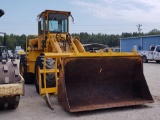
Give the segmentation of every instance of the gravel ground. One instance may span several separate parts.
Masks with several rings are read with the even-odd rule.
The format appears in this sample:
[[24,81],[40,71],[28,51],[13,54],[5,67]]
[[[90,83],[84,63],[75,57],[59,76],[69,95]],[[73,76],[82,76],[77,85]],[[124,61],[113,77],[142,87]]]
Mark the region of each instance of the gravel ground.
[[47,106],[45,102],[36,92],[34,85],[25,85],[25,96],[22,96],[20,102],[19,107],[15,110],[10,110],[0,111],[0,120],[51,120],[68,120],[72,120],[70,119],[77,120],[118,120],[160,120],[160,64],[158,64],[154,62],[149,62],[151,63],[145,63],[144,66],[144,73],[151,93],[155,101],[155,103],[144,105],[139,106],[125,107],[108,109],[92,111],[87,112],[73,113],[69,113],[63,110],[57,101],[56,98],[52,97],[52,103],[54,106],[54,110],[50,110]]

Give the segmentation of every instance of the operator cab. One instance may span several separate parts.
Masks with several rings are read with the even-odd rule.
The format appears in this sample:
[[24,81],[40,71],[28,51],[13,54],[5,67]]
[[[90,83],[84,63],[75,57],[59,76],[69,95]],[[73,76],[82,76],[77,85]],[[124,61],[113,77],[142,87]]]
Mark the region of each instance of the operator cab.
[[69,29],[69,21],[68,17],[72,14],[70,12],[62,11],[46,10],[44,11],[36,17],[38,17],[38,32],[39,30],[38,34],[41,35],[47,34],[50,33],[68,33]]

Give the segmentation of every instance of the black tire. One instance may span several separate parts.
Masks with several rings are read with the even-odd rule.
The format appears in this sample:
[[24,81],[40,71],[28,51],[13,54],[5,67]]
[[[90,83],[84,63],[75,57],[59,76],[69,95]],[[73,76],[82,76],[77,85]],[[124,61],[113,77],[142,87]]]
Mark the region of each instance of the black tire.
[[33,84],[34,82],[34,74],[29,72],[27,72],[27,63],[26,56],[22,56],[20,60],[20,66],[19,64],[20,68],[20,73],[23,77],[25,81],[25,84]]
[[160,60],[156,60],[157,63],[160,63]]
[[0,100],[0,104],[1,102],[0,107],[1,110],[10,109],[16,109],[18,107],[20,99],[20,95],[17,95],[13,96],[9,96],[1,97]]
[[[5,83],[9,85],[10,84],[18,83],[21,79],[19,75],[17,75],[19,76],[15,75],[15,70],[19,70],[18,69],[17,65],[16,67],[12,62],[8,62],[4,65],[8,67],[8,70],[4,71],[4,69],[2,63],[0,63],[0,73],[1,71],[0,79],[0,85],[1,85],[5,84],[3,80],[5,77],[9,77],[9,83]],[[12,96],[6,96],[0,97],[0,109],[16,109],[18,107],[20,99],[20,95],[16,95]]]
[[145,56],[143,56],[143,63],[148,63],[147,57]]
[[[39,83],[38,72],[38,68],[43,69],[43,67],[44,57],[42,56],[38,56],[40,57],[37,57],[35,65],[34,81],[37,93],[39,93]],[[54,87],[56,85],[55,78],[55,74],[53,73],[47,73],[46,76],[46,86],[47,88]],[[54,65],[54,59],[50,58],[49,57],[46,61],[46,68],[49,69],[53,69]],[[41,75],[42,83],[42,87],[44,87],[43,78],[44,80],[43,74]]]

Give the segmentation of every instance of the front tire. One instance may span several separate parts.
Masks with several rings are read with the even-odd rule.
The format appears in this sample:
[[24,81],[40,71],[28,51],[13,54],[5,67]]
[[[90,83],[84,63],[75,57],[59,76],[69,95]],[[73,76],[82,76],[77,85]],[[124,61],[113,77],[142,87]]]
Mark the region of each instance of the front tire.
[[147,57],[145,56],[143,56],[143,63],[148,63]]
[[[34,81],[37,93],[39,93],[39,75],[38,71],[39,67],[41,69],[43,69],[44,57],[45,56],[40,56],[38,57],[37,57],[35,65]],[[46,86],[47,88],[52,87],[54,87],[56,85],[55,78],[55,74],[53,73],[47,73],[46,76]],[[49,57],[46,61],[46,68],[49,69],[53,69],[54,67],[54,59],[50,58]],[[42,88],[44,88],[44,81],[43,83],[44,79],[43,74],[41,74],[42,84]]]

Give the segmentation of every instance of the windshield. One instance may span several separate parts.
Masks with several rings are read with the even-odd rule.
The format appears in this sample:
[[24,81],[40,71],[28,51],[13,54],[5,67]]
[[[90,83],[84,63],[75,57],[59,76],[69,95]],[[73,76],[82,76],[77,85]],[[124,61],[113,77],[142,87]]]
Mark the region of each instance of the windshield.
[[67,25],[68,21],[67,23],[68,17],[68,16],[64,14],[60,14],[50,13],[48,17],[48,28],[50,32],[68,32],[67,29]]

